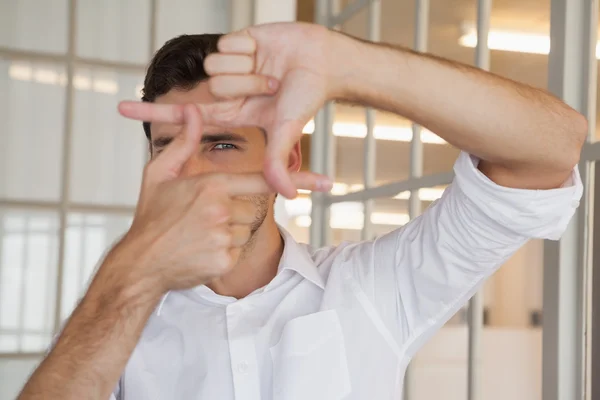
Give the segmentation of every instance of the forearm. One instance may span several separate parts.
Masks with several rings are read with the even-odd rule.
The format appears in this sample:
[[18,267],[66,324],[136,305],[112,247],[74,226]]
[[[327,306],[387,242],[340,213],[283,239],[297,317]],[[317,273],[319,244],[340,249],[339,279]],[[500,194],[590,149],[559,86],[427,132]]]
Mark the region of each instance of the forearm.
[[489,162],[511,168],[540,171],[570,170],[578,159],[582,143],[587,132],[587,124],[583,117],[558,99],[546,92],[461,64],[384,45],[376,45],[338,35],[335,57],[341,57],[345,54],[347,64],[338,75],[342,77],[338,97],[365,104],[401,115],[431,130],[453,145]]
[[23,400],[38,399],[108,399],[118,380],[140,336],[142,331],[159,298],[151,297],[134,286],[126,285],[122,279],[110,269],[101,267],[88,292],[69,320],[52,351],[36,370],[18,398]]

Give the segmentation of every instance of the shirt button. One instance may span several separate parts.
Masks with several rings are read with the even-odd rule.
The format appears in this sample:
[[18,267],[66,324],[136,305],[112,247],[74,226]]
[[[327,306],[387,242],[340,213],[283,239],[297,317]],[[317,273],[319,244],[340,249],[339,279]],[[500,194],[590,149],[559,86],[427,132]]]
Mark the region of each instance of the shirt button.
[[249,363],[247,361],[243,361],[237,364],[237,372],[241,374],[246,374],[248,371],[249,367]]

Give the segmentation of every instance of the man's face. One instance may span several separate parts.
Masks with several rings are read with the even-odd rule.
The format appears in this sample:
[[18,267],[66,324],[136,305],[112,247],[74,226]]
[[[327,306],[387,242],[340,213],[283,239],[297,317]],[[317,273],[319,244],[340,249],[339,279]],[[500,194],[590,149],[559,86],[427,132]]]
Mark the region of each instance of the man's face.
[[[182,170],[182,177],[188,177],[205,173],[217,172],[226,173],[241,173],[262,172],[266,146],[266,137],[260,129],[255,127],[224,129],[214,126],[205,126],[202,139],[197,154],[188,160]],[[209,91],[206,83],[201,83],[193,89],[187,91],[174,89],[164,95],[158,97],[154,102],[166,104],[208,103],[215,100]],[[157,157],[173,140],[182,140],[181,132],[184,126],[155,123],[151,125],[151,144],[152,158]],[[274,201],[274,195],[251,195],[245,198],[251,200],[256,209],[255,221],[252,227],[252,233],[256,232],[260,227],[269,213],[274,214],[271,208]]]

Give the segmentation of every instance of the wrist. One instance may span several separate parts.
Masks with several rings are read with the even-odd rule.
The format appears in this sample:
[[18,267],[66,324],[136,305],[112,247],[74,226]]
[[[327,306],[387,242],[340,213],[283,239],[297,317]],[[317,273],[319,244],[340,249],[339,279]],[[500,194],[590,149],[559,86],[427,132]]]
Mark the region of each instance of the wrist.
[[111,250],[100,267],[90,286],[88,294],[100,303],[110,303],[110,306],[119,309],[127,309],[155,307],[167,290],[161,282],[150,275],[145,267],[139,264],[144,251],[135,251],[138,246],[126,237]]
[[[353,102],[363,98],[364,87],[368,87],[373,70],[374,61],[372,55],[376,45],[347,35],[337,31],[329,31],[327,61],[329,84],[327,96],[329,101],[340,100]],[[363,60],[369,60],[367,63]]]

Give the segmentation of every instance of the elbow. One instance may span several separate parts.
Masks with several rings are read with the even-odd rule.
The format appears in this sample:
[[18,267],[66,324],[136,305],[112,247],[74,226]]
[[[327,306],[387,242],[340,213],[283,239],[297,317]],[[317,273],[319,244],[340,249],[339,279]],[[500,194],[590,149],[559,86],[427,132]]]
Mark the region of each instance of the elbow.
[[588,132],[588,121],[583,115],[573,110],[572,109],[565,125],[565,131],[563,135],[565,139],[564,147],[558,149],[558,165],[562,169],[571,171],[575,166],[579,164],[583,147],[587,140]]

